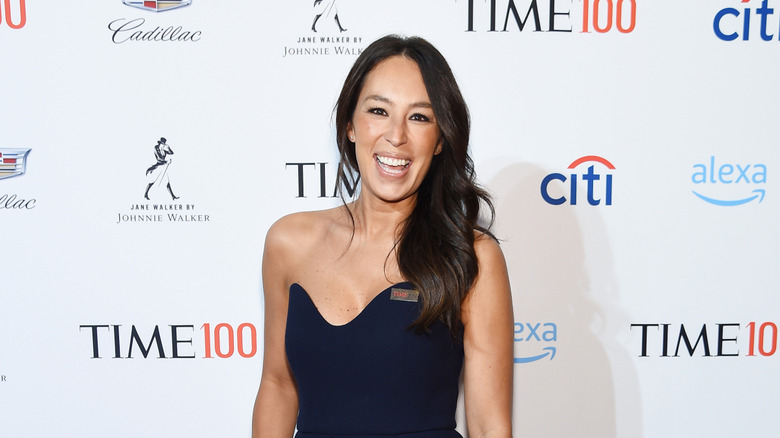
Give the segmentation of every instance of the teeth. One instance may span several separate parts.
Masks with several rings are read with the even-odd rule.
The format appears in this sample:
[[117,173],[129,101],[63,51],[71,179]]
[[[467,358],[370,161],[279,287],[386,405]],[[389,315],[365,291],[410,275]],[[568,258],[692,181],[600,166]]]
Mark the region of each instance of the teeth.
[[411,161],[409,160],[399,159],[395,158],[387,157],[377,156],[377,160],[383,165],[396,167],[401,166],[405,166]]

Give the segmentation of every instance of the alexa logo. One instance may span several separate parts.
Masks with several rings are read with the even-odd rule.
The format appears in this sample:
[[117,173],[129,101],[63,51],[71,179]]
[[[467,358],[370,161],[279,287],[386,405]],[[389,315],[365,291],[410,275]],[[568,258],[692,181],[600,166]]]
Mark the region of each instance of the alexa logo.
[[760,204],[765,197],[766,189],[767,166],[763,164],[737,163],[729,163],[719,160],[712,155],[708,161],[693,165],[692,181],[694,185],[693,194],[700,199],[710,204],[725,207],[733,207],[755,202]]
[[162,12],[184,7],[189,6],[192,2],[192,0],[177,0],[155,1],[145,1],[123,0],[124,5],[155,12]]
[[[613,164],[604,158],[597,156],[592,155],[581,157],[573,161],[568,167],[570,171],[568,175],[561,173],[553,173],[548,175],[542,180],[540,188],[542,198],[550,205],[560,205],[564,204],[577,205],[583,195],[589,205],[594,206],[604,205],[611,206],[613,197],[613,178],[612,171],[616,169]],[[551,184],[556,180],[561,184]],[[583,183],[586,187],[581,187],[579,183]],[[581,193],[584,188],[585,193]]]
[[515,322],[514,327],[515,354],[514,361],[515,364],[535,362],[547,358],[552,361],[555,357],[557,349],[555,345],[557,341],[557,325],[551,322],[541,323]]

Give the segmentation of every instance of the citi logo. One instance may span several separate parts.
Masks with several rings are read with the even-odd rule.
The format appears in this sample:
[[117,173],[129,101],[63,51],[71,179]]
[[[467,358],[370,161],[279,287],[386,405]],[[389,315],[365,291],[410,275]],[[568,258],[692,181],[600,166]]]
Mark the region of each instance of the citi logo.
[[[571,205],[578,205],[578,185],[580,180],[586,184],[586,191],[585,196],[588,204],[593,206],[604,205],[608,206],[612,205],[613,176],[610,171],[615,170],[615,166],[607,160],[598,156],[584,156],[575,160],[567,167],[573,171],[568,176],[561,173],[553,173],[546,176],[542,181],[540,189],[542,198],[550,205],[559,205],[567,203]],[[564,184],[568,182],[568,197],[563,195],[556,197],[550,193],[550,183],[557,180]],[[583,166],[585,173],[575,173],[579,166]],[[602,173],[597,172],[597,166]]]
[[711,204],[721,206],[737,206],[749,203],[753,201],[762,202],[765,195],[764,185],[766,181],[767,167],[763,164],[720,164],[716,162],[716,158],[712,155],[708,163],[695,164],[692,182],[698,187],[692,192],[695,196]]
[[[736,8],[728,7],[721,10],[716,13],[713,23],[713,29],[716,36],[723,41],[733,41],[740,38],[744,41],[750,40],[751,27],[755,26],[759,27],[760,38],[764,41],[780,40],[780,35],[769,33],[769,29],[778,29],[778,20],[773,17],[775,9],[769,6],[769,0],[762,0],[759,6],[754,11],[749,7],[745,7],[741,10]],[[750,3],[752,0],[741,0],[741,4]],[[751,17],[754,17],[758,24],[751,22]],[[759,1],[754,1],[754,6]],[[771,19],[772,25],[768,25]]]
[[[0,6],[0,27],[4,23],[12,29],[20,29],[24,27],[27,19],[26,14],[26,0],[19,0],[15,1],[9,0],[5,0]],[[12,7],[12,3],[19,3],[17,8]]]
[[521,357],[514,356],[514,364],[534,362],[549,357],[549,360],[553,360],[558,349],[554,346],[557,341],[557,325],[551,322],[543,323],[526,323],[516,322],[514,325],[514,339],[516,347],[523,351]]
[[133,7],[155,12],[161,12],[179,8],[189,6],[192,2],[192,0],[157,0],[147,1],[127,0],[123,0],[123,4]]

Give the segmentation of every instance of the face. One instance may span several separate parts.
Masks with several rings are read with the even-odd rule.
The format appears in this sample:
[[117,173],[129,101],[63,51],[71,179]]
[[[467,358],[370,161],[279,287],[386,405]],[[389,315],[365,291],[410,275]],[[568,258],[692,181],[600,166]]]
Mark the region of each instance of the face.
[[367,76],[350,123],[346,132],[355,144],[357,161],[361,177],[361,197],[388,203],[413,202],[416,198],[416,193],[430,167],[433,157],[441,151],[441,134],[419,68],[415,62],[403,56],[394,56],[379,63]]

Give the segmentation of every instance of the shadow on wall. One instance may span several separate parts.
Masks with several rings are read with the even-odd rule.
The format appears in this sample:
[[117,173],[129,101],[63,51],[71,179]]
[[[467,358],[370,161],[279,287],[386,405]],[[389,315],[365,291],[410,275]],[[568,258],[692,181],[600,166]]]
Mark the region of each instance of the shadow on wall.
[[[618,342],[619,330],[628,326],[627,319],[617,307],[618,291],[610,245],[599,209],[588,205],[548,205],[540,198],[540,182],[549,172],[529,164],[517,163],[505,167],[489,183],[496,206],[495,231],[507,260],[513,293],[515,321],[515,373],[513,419],[515,436],[544,437],[591,437],[595,438],[642,437],[640,394],[636,373],[627,351]],[[555,197],[566,196],[563,183],[556,187],[551,183],[550,194]]]

